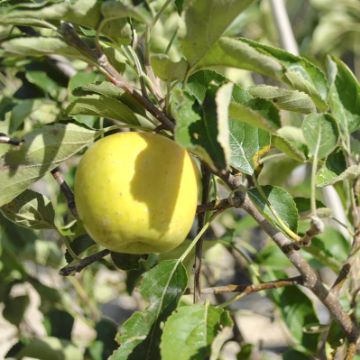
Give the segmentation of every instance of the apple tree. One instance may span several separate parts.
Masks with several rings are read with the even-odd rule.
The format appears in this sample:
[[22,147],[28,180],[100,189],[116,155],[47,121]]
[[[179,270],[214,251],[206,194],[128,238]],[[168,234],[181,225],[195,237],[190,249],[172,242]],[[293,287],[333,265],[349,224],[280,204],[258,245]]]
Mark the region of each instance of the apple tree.
[[[282,0],[74,0],[22,1],[4,0],[0,2],[0,309],[0,333],[6,334],[0,348],[5,358],[142,360],[263,359],[357,359],[359,329],[360,169],[360,140],[359,29],[360,6],[357,0],[288,2],[289,16]],[[170,251],[137,251],[118,253],[99,244],[79,214],[73,192],[77,167],[87,148],[117,133],[154,133],[187,152],[199,174],[197,202],[186,214],[193,226],[180,246]],[[87,183],[102,188],[101,201],[117,205],[100,172],[87,171]],[[146,173],[137,173],[140,190],[150,195],[155,189]],[[160,217],[161,207],[169,219],[173,214],[165,195],[159,208],[147,210],[152,218]],[[271,346],[271,322],[281,329],[281,346]],[[112,171],[120,177],[132,168],[115,161]],[[168,154],[161,154],[150,164],[152,169],[160,169]],[[177,185],[176,172],[182,170],[175,160],[171,186]],[[113,148],[113,158],[126,158],[128,154]],[[192,194],[184,192],[179,205]],[[268,329],[257,317],[266,318]],[[135,206],[129,220],[138,215]],[[138,224],[139,237],[145,229]]]

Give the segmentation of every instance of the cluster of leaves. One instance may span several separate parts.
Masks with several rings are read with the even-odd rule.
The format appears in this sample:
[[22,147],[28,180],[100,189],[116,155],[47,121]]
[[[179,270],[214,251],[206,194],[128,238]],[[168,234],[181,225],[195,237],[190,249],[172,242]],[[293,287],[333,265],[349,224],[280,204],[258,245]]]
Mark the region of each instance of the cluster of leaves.
[[[331,218],[332,214],[322,203],[320,188],[335,184],[347,208],[351,188],[360,173],[360,149],[357,133],[360,128],[360,85],[349,68],[339,59],[328,56],[324,70],[308,59],[244,37],[239,18],[249,16],[260,5],[250,0],[240,1],[231,0],[151,1],[77,0],[73,1],[21,2],[5,1],[0,13],[2,92],[0,99],[0,132],[23,139],[19,147],[0,146],[0,241],[0,301],[4,303],[3,317],[20,329],[29,301],[28,295],[14,295],[15,285],[27,283],[39,293],[48,336],[42,339],[23,334],[7,355],[18,357],[35,355],[50,359],[59,353],[65,359],[80,359],[84,354],[91,359],[107,358],[111,354],[111,359],[171,359],[203,359],[217,354],[212,345],[223,329],[234,325],[228,311],[208,303],[191,305],[182,298],[189,283],[189,275],[180,259],[163,260],[155,255],[142,258],[112,254],[112,262],[102,261],[111,270],[116,266],[127,272],[126,287],[130,295],[136,286],[148,306],[135,313],[117,330],[112,322],[96,317],[91,320],[97,336],[85,350],[70,340],[75,317],[80,315],[69,304],[68,293],[47,285],[23,264],[27,261],[58,270],[63,260],[61,242],[69,243],[74,254],[66,253],[66,261],[72,263],[99,250],[78,222],[67,211],[64,199],[59,195],[48,173],[61,163],[71,186],[73,179],[74,159],[100,136],[123,127],[151,131],[161,124],[128,93],[111,82],[100,55],[128,82],[142,88],[144,95],[176,121],[174,139],[218,173],[230,170],[242,173],[254,186],[247,192],[268,220],[288,235],[301,236],[308,228],[309,214]],[[287,351],[283,358],[308,359],[316,353],[323,329],[309,296],[296,287],[269,292],[268,296],[278,309],[294,340],[294,348]],[[329,226],[325,233],[313,239],[311,246],[302,251],[313,266],[339,271],[349,252],[349,243],[337,230]],[[246,265],[250,281],[263,281],[286,277],[290,262],[271,242],[258,252],[243,248],[253,263]],[[238,219],[234,213],[234,223],[218,241],[230,249],[238,249],[238,236],[250,237],[255,224],[247,225],[248,217]],[[315,171],[311,181],[297,186],[286,185],[285,180],[294,168],[302,164],[311,164]],[[245,85],[243,81],[233,81],[229,68],[251,71],[261,79],[260,84]],[[95,301],[92,287],[99,266],[94,266],[82,279],[91,303]],[[337,346],[343,334],[333,325],[335,335],[329,338],[330,346]],[[37,192],[39,181],[45,191]],[[349,304],[350,294],[342,299]],[[215,195],[219,180],[213,184]],[[246,357],[244,347],[239,356]]]

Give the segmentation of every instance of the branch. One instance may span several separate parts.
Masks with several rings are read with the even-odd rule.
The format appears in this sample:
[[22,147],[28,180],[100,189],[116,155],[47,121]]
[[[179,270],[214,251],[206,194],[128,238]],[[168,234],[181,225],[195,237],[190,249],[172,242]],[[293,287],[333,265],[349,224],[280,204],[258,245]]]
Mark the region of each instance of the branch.
[[337,297],[324,286],[317,274],[303,258],[299,252],[294,250],[291,245],[294,242],[289,239],[269,222],[263,216],[251,201],[249,197],[246,195],[243,203],[242,208],[254,218],[260,226],[273,240],[289,259],[301,274],[304,280],[303,285],[311,290],[322,302],[327,308],[343,329],[347,337],[351,341],[357,341],[359,335],[359,331],[356,325],[342,307]]
[[[199,301],[201,296],[201,287],[200,280],[202,261],[202,257],[203,237],[196,243],[195,254],[195,261],[194,266],[195,270],[194,277],[194,290],[193,295],[194,293],[193,302],[195,303]],[[211,174],[208,168],[203,165],[201,166],[202,170],[202,203],[205,204],[208,202],[210,188],[210,184]],[[205,221],[206,211],[205,211],[198,214],[198,232],[204,227]]]
[[78,216],[75,203],[74,195],[71,189],[65,181],[60,171],[59,167],[57,167],[51,171],[51,173],[55,180],[56,180],[60,187],[61,192],[62,192],[66,199],[68,207],[72,214],[75,218],[78,218]]
[[94,51],[80,38],[71,24],[67,23],[62,23],[62,33],[67,43],[76,48],[92,61],[109,79],[112,83],[122,89],[134,98],[138,102],[161,123],[162,123],[165,129],[172,131],[174,130],[175,126],[174,122],[164,113],[159,109],[148,99],[140,93],[125,80],[122,76],[110,63],[104,53],[100,53],[98,54]]
[[68,265],[59,270],[59,274],[63,276],[69,276],[81,271],[84,268],[110,254],[110,250],[106,249],[92,255],[86,257],[82,259],[78,262],[77,263]]
[[[231,284],[224,286],[213,287],[201,289],[201,294],[215,294],[232,293],[236,292],[237,293],[241,293],[245,295],[260,291],[279,288],[288,286],[299,285],[303,285],[303,280],[302,276],[298,276],[286,279],[281,279],[267,282],[256,285],[237,285]],[[187,289],[186,294],[194,293],[190,290],[192,289]]]

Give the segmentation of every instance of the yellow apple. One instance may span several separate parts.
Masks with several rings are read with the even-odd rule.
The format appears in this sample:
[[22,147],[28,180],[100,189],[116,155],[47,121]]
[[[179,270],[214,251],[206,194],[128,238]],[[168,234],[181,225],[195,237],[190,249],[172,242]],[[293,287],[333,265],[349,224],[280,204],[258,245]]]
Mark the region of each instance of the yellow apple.
[[96,142],[82,157],[77,170],[75,182],[75,200],[79,216],[90,235],[96,242],[113,251],[125,253],[138,254],[170,251],[184,241],[192,225],[196,211],[198,192],[198,169],[187,151],[173,141],[161,135],[149,133],[128,132],[110,135]]

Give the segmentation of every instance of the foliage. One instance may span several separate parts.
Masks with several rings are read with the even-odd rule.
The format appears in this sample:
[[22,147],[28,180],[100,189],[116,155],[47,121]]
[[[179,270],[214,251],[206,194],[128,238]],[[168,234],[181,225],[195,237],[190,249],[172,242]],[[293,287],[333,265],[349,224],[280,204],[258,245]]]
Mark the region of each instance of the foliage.
[[[309,236],[312,243],[296,252],[316,274],[325,274],[323,281],[329,290],[346,261],[352,265],[358,249],[360,150],[360,85],[358,79],[359,47],[354,45],[359,37],[357,22],[360,12],[359,4],[354,0],[335,3],[329,1],[289,2],[288,8],[303,56],[294,55],[279,47],[270,11],[265,1],[203,0],[86,0],[33,2],[4,0],[0,7],[0,247],[0,301],[3,320],[17,333],[6,356],[11,358],[34,357],[41,359],[206,359],[226,358],[227,342],[236,341],[239,345],[237,359],[247,359],[267,352],[243,340],[252,338],[241,324],[245,315],[240,311],[243,295],[262,289],[260,284],[289,278],[300,270],[289,254],[292,250],[277,247],[271,239],[282,233],[293,244]],[[211,228],[204,236],[201,285],[215,295],[192,303],[194,251],[188,251],[197,230],[195,224],[187,241],[172,253],[138,256],[104,252],[86,232],[69,201],[77,163],[86,148],[103,136],[128,129],[139,131],[155,131],[172,138],[190,152],[203,171],[203,201],[235,207],[238,191],[242,192],[264,220],[258,223],[242,209],[229,209],[219,215],[210,207],[205,212],[205,223]],[[351,339],[330,308],[319,310],[317,297],[323,299],[303,278],[300,284],[263,291],[254,296],[255,301],[264,301],[271,310],[271,317],[286,327],[291,339],[284,344],[283,359],[311,359],[320,355],[343,354]],[[359,322],[359,307],[356,300],[359,279],[351,271],[344,286],[336,291],[334,305],[346,315],[351,312],[354,325]],[[346,214],[340,220],[321,189],[331,184]],[[210,289],[230,283],[253,286],[232,297]],[[120,320],[105,311],[113,299],[127,300],[131,313],[118,304],[116,309],[126,314]],[[40,331],[30,328],[29,311],[41,312]],[[57,272],[74,274],[82,262],[93,257],[99,261],[89,261],[81,272],[73,277],[62,277]],[[292,171],[303,167],[311,168],[311,175],[297,179]],[[236,188],[227,188],[229,174],[239,179]],[[91,334],[83,339],[77,327],[85,329]],[[313,228],[315,219],[326,228]],[[58,170],[67,182],[53,176]],[[251,309],[252,313],[260,311],[255,304]],[[259,232],[261,226],[270,237]]]

